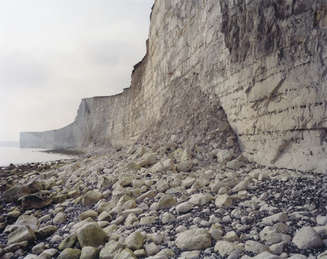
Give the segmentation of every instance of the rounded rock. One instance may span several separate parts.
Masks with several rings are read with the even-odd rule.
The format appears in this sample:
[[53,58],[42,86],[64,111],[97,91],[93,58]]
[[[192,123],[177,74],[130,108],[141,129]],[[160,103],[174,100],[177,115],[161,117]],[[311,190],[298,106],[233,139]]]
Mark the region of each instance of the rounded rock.
[[161,197],[159,201],[158,208],[161,209],[168,209],[172,207],[177,204],[176,198],[170,195],[165,195]]
[[296,233],[292,241],[299,249],[303,249],[318,248],[323,246],[324,245],[322,240],[316,231],[311,227],[303,227],[297,232]]
[[81,247],[89,246],[93,247],[97,247],[101,245],[104,245],[108,238],[107,234],[99,227],[97,223],[88,223],[80,228],[77,232],[77,237]]
[[102,197],[102,193],[100,191],[96,190],[93,190],[89,191],[84,195],[83,200],[83,205],[86,206],[91,206],[98,202]]
[[80,259],[97,259],[99,254],[99,250],[97,248],[86,246],[87,247],[83,247],[81,253]]
[[57,258],[58,259],[79,259],[81,254],[81,250],[78,249],[66,248],[67,249],[63,250]]
[[196,229],[191,229],[184,232],[178,234],[175,242],[177,247],[180,249],[184,251],[199,250],[207,248],[211,246],[211,237],[208,231],[204,229],[194,228]]
[[143,247],[144,242],[145,238],[144,235],[137,231],[131,234],[126,238],[125,242],[127,247],[134,250],[137,250]]

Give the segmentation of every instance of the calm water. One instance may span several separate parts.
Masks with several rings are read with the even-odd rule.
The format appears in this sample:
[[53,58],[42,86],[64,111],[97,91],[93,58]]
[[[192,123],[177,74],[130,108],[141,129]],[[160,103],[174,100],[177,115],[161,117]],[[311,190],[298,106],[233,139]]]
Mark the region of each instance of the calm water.
[[41,152],[44,149],[23,149],[16,147],[0,147],[0,166],[7,166],[11,163],[15,164],[19,164],[33,162],[42,162],[58,160],[63,159],[67,159],[74,158],[71,156],[59,154],[56,154]]

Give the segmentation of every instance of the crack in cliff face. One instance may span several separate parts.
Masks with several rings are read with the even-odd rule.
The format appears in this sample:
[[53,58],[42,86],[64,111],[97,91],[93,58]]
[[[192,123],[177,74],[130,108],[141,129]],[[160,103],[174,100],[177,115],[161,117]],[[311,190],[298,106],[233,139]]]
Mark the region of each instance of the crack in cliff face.
[[[270,103],[277,100],[278,98],[282,98],[282,93],[279,93],[280,88],[282,87],[284,82],[285,82],[286,78],[284,75],[277,84],[268,95],[267,95],[260,99],[254,101],[252,106],[250,107],[253,109],[259,112],[260,109],[263,108],[267,111]],[[247,93],[248,94],[250,93],[250,89]]]
[[219,1],[222,14],[221,31],[224,35],[224,42],[230,53],[232,63],[238,63],[243,62],[247,59],[254,56],[257,57],[266,56],[274,52],[280,52],[279,56],[281,59],[286,58],[284,51],[285,44],[288,44],[292,49],[292,55],[296,58],[296,52],[301,51],[301,47],[305,48],[308,56],[312,56],[315,52],[311,46],[311,42],[305,42],[305,35],[296,35],[294,28],[284,26],[292,18],[294,25],[298,22],[294,17],[307,13],[311,13],[312,22],[311,26],[318,29],[327,27],[327,6],[325,2],[320,0],[279,0],[251,1],[249,2],[241,0],[234,2],[226,0]]

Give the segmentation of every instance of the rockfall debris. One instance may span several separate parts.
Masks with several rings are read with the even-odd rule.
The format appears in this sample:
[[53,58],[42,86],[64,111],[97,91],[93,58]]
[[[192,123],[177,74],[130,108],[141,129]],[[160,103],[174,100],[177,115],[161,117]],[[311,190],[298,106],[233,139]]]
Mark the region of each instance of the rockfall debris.
[[[102,154],[89,155],[76,160],[30,166],[5,168],[1,168],[0,258],[34,259],[69,258],[75,259],[142,258],[203,258],[207,259],[222,258],[265,258],[327,258],[326,248],[327,238],[327,176],[322,174],[299,172],[292,170],[265,167],[247,161],[243,158],[230,156],[223,162],[217,157],[204,163],[193,154],[179,147],[154,149],[147,146],[136,145],[129,148],[109,151]],[[184,161],[190,161],[189,166],[184,167],[177,166]]]

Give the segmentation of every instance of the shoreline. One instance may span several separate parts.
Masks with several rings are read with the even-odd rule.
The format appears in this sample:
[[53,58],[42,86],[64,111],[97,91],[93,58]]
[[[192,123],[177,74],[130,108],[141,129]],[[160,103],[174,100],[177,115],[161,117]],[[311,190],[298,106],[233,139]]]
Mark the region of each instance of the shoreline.
[[60,165],[77,162],[79,158],[72,158],[70,159],[61,159],[49,161],[30,162],[22,163],[16,163],[18,164],[11,163],[7,166],[0,166],[0,177],[4,177],[10,174],[24,173],[32,171],[45,171],[50,169],[55,166]]
[[[27,150],[27,152],[24,148],[16,147],[14,152],[9,151],[9,155],[5,156],[3,161],[0,161],[0,170],[7,170],[11,168],[28,167],[31,165],[37,164],[41,165],[50,163],[52,164],[59,161],[70,160],[75,160],[83,158],[85,154],[81,151],[73,150],[58,149],[48,150],[44,149],[36,150],[38,149]],[[29,152],[40,154],[41,155],[33,155],[29,156]]]
[[78,150],[62,149],[48,149],[46,150],[40,151],[40,152],[52,154],[60,154],[72,156],[76,156],[80,157],[86,154],[85,153],[85,152]]

